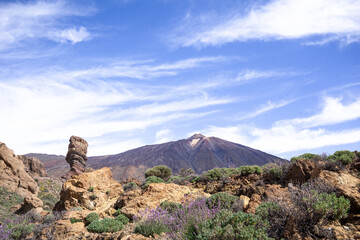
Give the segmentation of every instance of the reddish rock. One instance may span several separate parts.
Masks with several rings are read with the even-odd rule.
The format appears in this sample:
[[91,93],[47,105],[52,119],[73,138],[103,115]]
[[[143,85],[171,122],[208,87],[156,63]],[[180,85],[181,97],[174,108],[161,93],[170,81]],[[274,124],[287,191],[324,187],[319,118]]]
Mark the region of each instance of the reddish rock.
[[296,162],[291,165],[286,174],[285,179],[288,182],[298,182],[302,183],[305,182],[311,178],[318,176],[320,172],[320,168],[312,161],[308,159],[298,159]]
[[71,168],[69,172],[65,175],[61,177],[65,179],[70,179],[73,175],[77,175],[81,174],[85,172],[87,158],[86,153],[87,155],[87,150],[88,144],[85,140],[80,137],[75,136],[71,136],[69,140],[70,144],[69,142],[68,151],[65,160],[69,163]]

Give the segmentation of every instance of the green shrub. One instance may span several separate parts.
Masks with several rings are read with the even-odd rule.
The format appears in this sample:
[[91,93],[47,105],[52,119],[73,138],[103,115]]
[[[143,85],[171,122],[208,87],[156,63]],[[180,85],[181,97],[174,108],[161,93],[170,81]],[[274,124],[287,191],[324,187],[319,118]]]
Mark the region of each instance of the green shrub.
[[11,239],[18,240],[23,239],[33,231],[34,225],[35,224],[19,224],[12,227],[11,234]]
[[73,224],[77,222],[82,222],[82,220],[81,219],[71,218],[70,217],[70,222]]
[[147,237],[152,236],[154,236],[154,234],[158,234],[159,235],[164,232],[168,232],[169,231],[168,227],[163,224],[163,223],[156,221],[140,221],[136,226],[134,230],[135,233],[138,233],[142,235]]
[[208,198],[208,204],[210,208],[213,208],[215,206],[219,206],[221,210],[222,209],[232,210],[234,204],[238,201],[240,201],[239,198],[239,197],[234,196],[224,192],[214,193],[211,197]]
[[108,196],[110,194],[110,190],[107,190],[106,193]]
[[330,193],[321,193],[319,194],[315,193],[313,197],[317,200],[316,201],[313,205],[314,210],[318,213],[324,218],[328,218],[338,220],[342,219],[347,217],[347,214],[350,208],[350,201],[342,196],[338,197],[334,193],[328,194]]
[[121,222],[114,219],[106,218],[102,219],[104,220],[98,221],[100,220],[95,220],[88,225],[87,230],[90,232],[100,233],[107,232],[116,232],[122,230],[123,226],[123,225]]
[[216,240],[214,239],[248,240],[259,239],[268,240],[272,239],[267,236],[266,229],[262,219],[258,216],[241,212],[233,213],[227,210],[221,210],[214,218],[206,221],[202,223],[198,226],[191,226],[186,233],[187,239],[192,240]]
[[194,170],[190,168],[186,169],[182,168],[180,171],[180,175],[183,177],[184,177],[194,174]]
[[315,160],[320,160],[321,158],[321,156],[317,154],[307,153],[305,153],[296,157],[292,157],[290,161],[293,162],[294,162],[300,159],[306,159],[313,160],[317,161]]
[[133,190],[137,188],[137,184],[133,182],[130,182],[125,184],[124,183],[123,188],[125,192]]
[[171,183],[175,181],[173,180],[177,180],[182,178],[179,176],[174,176],[170,178],[167,182],[167,183]]
[[129,218],[124,215],[125,214],[119,214],[115,219],[120,222],[124,225],[128,224],[129,222]]
[[160,207],[161,208],[164,210],[165,210],[169,213],[173,213],[177,210],[182,208],[182,204],[173,202],[169,202],[168,200],[161,202]]
[[144,185],[143,188],[147,188],[149,184],[154,183],[165,183],[165,181],[161,178],[154,176],[150,176],[148,177],[147,177]]
[[260,167],[256,165],[252,166],[242,166],[238,168],[240,170],[241,174],[242,175],[257,174],[261,174],[262,172],[262,171],[261,167]]
[[121,209],[117,209],[115,213],[112,215],[116,217],[117,216],[121,214],[122,214]]
[[172,175],[172,170],[168,167],[164,165],[160,165],[156,166],[147,170],[145,173],[145,177],[147,178],[151,176],[155,176],[164,180],[168,178]]
[[89,192],[93,192],[94,191],[94,187],[90,186],[88,189]]
[[90,213],[86,216],[85,221],[86,219],[86,224],[89,224],[93,222],[94,221],[99,220],[99,218],[100,218],[98,214],[94,212]]
[[207,179],[211,181],[214,181],[219,180],[224,177],[226,177],[226,174],[221,171],[221,169],[217,168],[213,168],[215,169],[212,169],[204,173],[203,176]]
[[282,168],[280,167],[274,167],[272,168],[271,168],[269,172],[272,177],[276,179],[280,179],[282,175]]
[[331,154],[328,158],[329,161],[334,162],[340,162],[345,165],[349,164],[353,162],[354,159],[355,161],[356,156],[354,152],[351,152],[347,150],[342,150],[344,151],[336,151],[332,156]]
[[280,207],[279,206],[279,205],[273,202],[266,202],[264,203],[263,203],[256,208],[256,215],[260,216],[263,219],[268,220],[269,218],[270,212],[274,211],[278,211]]

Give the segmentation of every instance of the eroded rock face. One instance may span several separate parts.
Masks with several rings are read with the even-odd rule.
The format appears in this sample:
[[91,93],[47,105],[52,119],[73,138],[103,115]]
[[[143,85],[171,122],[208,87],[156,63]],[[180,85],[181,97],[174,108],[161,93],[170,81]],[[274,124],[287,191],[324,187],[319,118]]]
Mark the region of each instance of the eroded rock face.
[[32,195],[37,195],[38,191],[38,188],[36,183],[31,177],[25,170],[25,167],[21,159],[15,155],[13,151],[7,147],[4,143],[0,143],[0,186],[4,187],[24,197]]
[[285,178],[287,182],[296,182],[301,183],[305,182],[311,178],[318,176],[320,172],[320,168],[316,166],[316,164],[312,161],[308,159],[299,159],[290,167],[286,174]]
[[0,186],[7,188],[8,190],[16,193],[20,195],[25,198],[22,210],[26,212],[34,208],[42,208],[42,202],[37,196],[39,190],[37,184],[31,176],[25,171],[25,167],[22,160],[21,156],[16,156],[12,150],[8,148],[4,143],[0,143]]
[[69,142],[68,151],[65,160],[69,163],[71,168],[69,172],[65,175],[61,177],[65,179],[70,179],[73,175],[77,175],[81,174],[85,172],[87,158],[86,153],[87,155],[87,150],[88,144],[85,140],[80,137],[75,136],[71,136],[69,140],[70,144]]
[[57,211],[68,210],[79,207],[90,210],[99,211],[104,211],[108,208],[115,203],[118,196],[124,192],[121,184],[113,179],[111,169],[106,167],[88,173],[84,173],[80,175],[75,175],[64,183],[60,195],[60,201],[56,204],[55,209]]
[[47,177],[47,173],[46,172],[43,164],[38,158],[34,157],[19,156],[23,162],[25,167],[25,171],[32,177]]
[[152,209],[158,207],[160,203],[167,200],[171,202],[176,202],[181,203],[187,198],[210,197],[211,195],[202,191],[198,189],[194,189],[187,186],[182,186],[172,183],[168,184],[162,183],[151,183],[146,190],[136,189],[125,193],[120,196],[117,201],[115,206],[118,208],[121,208],[122,213],[131,218],[138,213],[147,209]]

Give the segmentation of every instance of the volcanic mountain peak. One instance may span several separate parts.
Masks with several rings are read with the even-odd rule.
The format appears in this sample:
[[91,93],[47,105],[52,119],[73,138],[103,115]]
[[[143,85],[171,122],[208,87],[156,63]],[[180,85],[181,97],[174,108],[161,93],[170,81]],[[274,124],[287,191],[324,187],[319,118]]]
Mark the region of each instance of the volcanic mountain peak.
[[194,134],[194,135],[188,138],[188,142],[189,141],[191,146],[194,148],[197,144],[197,143],[205,138],[207,138],[203,135],[198,133],[199,134]]

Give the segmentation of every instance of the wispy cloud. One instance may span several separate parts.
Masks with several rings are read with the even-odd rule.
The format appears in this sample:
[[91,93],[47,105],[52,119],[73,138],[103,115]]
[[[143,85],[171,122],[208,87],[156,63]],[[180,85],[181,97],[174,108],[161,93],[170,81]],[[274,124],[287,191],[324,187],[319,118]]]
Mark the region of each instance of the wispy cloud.
[[84,26],[72,26],[69,28],[64,25],[64,20],[60,23],[59,19],[74,16],[85,16],[94,12],[94,9],[87,7],[80,8],[70,4],[67,1],[32,1],[25,3],[15,2],[17,3],[0,3],[0,50],[11,48],[17,46],[30,39],[40,39],[42,38],[49,39],[61,42],[69,41],[72,43],[80,42],[89,38],[89,33]]
[[[172,84],[159,84],[153,85],[151,81],[143,81],[139,84],[120,80],[131,76],[137,71],[142,72],[136,76],[141,79],[164,75],[170,70],[174,74],[210,62],[221,60],[221,58],[202,58],[200,59],[189,59],[171,63],[150,64],[145,61],[136,62],[121,66],[123,71],[119,71],[118,66],[104,66],[101,71],[92,69],[84,69],[80,71],[64,70],[43,71],[42,73],[33,75],[29,73],[11,78],[4,76],[0,81],[0,100],[3,105],[2,110],[7,113],[7,118],[0,118],[1,133],[2,141],[21,146],[16,151],[23,153],[37,151],[44,152],[43,146],[48,151],[58,149],[54,153],[62,154],[65,152],[59,152],[60,147],[67,138],[73,134],[85,137],[93,147],[90,153],[95,155],[111,153],[100,151],[107,148],[102,145],[95,146],[96,143],[105,143],[100,138],[109,134],[117,135],[132,132],[143,131],[149,128],[173,122],[201,118],[213,113],[217,106],[235,101],[235,99],[210,96],[201,89],[194,88],[189,84],[184,84],[184,88],[174,88]],[[134,145],[141,142],[137,137],[131,137],[126,148],[139,147]],[[114,140],[112,144],[126,142],[123,138]],[[112,153],[126,149],[122,148],[113,148]]]
[[320,113],[306,118],[292,119],[283,120],[275,122],[270,128],[260,128],[250,125],[240,125],[224,127],[220,127],[212,126],[203,131],[208,135],[218,136],[229,140],[237,142],[275,154],[280,154],[294,151],[309,150],[327,146],[332,146],[360,142],[360,128],[355,128],[340,130],[329,130],[324,127],[334,124],[339,124],[360,118],[360,100],[358,99],[349,104],[342,103],[339,98],[334,98],[326,97]]
[[[177,45],[186,46],[199,46],[220,45],[231,42],[240,41],[247,41],[252,39],[267,40],[292,39],[297,39],[315,36],[316,37],[323,37],[323,39],[308,44],[316,44],[321,45],[336,40],[348,43],[359,41],[360,31],[360,2],[356,0],[345,0],[341,1],[333,0],[275,0],[261,6],[255,6],[246,13],[225,17],[219,17],[219,23],[208,25],[192,18],[193,26],[186,23],[186,27],[180,27],[181,30],[175,34],[174,41]],[[200,31],[198,26],[200,24]]]
[[255,117],[269,111],[279,108],[283,107],[295,101],[296,100],[290,100],[288,101],[283,101],[275,103],[270,101],[266,103],[266,104],[262,106],[258,109],[239,118],[236,120],[242,120]]

